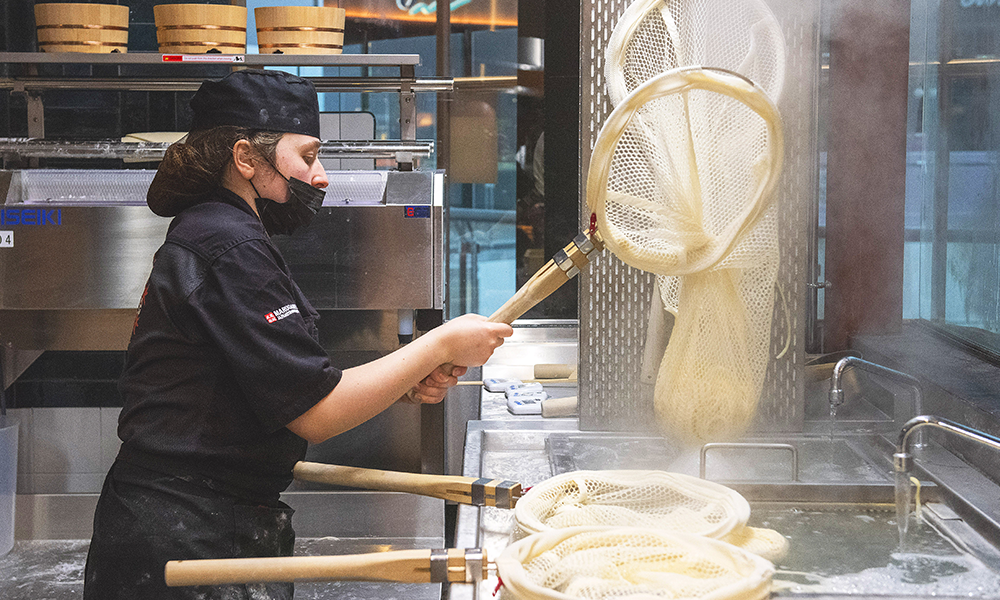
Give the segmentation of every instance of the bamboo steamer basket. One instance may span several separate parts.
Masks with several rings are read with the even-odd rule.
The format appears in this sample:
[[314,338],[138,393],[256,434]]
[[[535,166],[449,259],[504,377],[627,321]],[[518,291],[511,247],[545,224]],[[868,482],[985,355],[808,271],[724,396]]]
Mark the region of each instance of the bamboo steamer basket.
[[346,10],[334,7],[280,6],[255,8],[255,15],[259,52],[263,54],[342,54]]
[[34,9],[39,49],[46,52],[72,52],[95,53],[127,52],[129,8],[125,6],[102,4],[74,3],[44,3],[35,5]]
[[198,4],[163,4],[154,6],[154,17],[157,29],[157,39],[161,53],[198,54],[214,51],[225,54],[245,54],[246,42],[246,8],[241,6]]

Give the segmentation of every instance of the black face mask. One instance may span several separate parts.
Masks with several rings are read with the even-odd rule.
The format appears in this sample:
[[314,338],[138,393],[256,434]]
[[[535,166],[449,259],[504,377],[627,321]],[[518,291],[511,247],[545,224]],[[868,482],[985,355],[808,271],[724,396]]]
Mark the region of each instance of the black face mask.
[[[295,178],[285,178],[288,183],[289,198],[287,202],[281,203],[257,195],[256,203],[262,224],[269,235],[281,234],[290,235],[300,227],[309,224],[321,206],[326,192],[303,181]],[[251,185],[256,189],[251,180]]]

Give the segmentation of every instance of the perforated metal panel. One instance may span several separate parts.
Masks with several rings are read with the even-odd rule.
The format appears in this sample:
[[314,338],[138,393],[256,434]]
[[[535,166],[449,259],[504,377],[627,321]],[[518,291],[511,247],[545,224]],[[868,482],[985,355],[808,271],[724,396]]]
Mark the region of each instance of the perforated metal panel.
[[[768,368],[755,431],[801,431],[804,419],[804,386],[802,377],[807,293],[809,215],[816,202],[818,160],[816,128],[817,91],[819,76],[819,0],[766,0],[781,23],[787,47],[785,86],[780,104],[785,130],[786,157],[778,197],[781,257],[771,345],[773,358]],[[580,428],[586,430],[629,431],[656,431],[651,385],[639,381],[655,279],[651,275],[628,266],[606,251],[580,277]],[[581,11],[581,187],[584,191],[592,149],[604,118],[613,110],[604,88],[604,50],[616,23],[630,2],[625,0],[583,0]],[[581,223],[589,222],[585,198],[581,198]]]

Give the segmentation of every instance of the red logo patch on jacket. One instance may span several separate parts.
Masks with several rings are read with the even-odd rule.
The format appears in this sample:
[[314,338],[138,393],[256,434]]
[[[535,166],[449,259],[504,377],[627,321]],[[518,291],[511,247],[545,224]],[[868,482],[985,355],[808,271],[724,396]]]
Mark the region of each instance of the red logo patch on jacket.
[[274,323],[289,316],[300,312],[296,304],[289,304],[264,315],[265,320],[269,323]]

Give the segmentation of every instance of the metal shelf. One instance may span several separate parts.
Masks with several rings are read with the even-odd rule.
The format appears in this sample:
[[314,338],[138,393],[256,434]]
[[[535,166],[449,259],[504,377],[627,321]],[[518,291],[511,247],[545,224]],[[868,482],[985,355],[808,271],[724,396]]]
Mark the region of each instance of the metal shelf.
[[[416,142],[416,113],[415,92],[447,92],[453,90],[453,80],[449,78],[416,78],[414,67],[421,62],[418,54],[334,54],[312,55],[244,54],[165,54],[150,52],[110,54],[75,53],[34,53],[0,52],[0,64],[21,65],[26,73],[0,78],[0,88],[27,96],[28,136],[33,140],[34,152],[48,152],[50,148],[41,148],[45,136],[42,91],[53,90],[186,91],[198,90],[205,77],[164,76],[78,77],[39,77],[36,65],[53,64],[131,65],[164,65],[181,73],[186,66],[216,65],[234,67],[399,67],[399,77],[355,77],[324,76],[308,77],[320,92],[390,92],[399,94],[401,140],[403,149],[394,151],[397,161],[403,164],[411,163],[413,155],[424,155],[432,151],[432,145]],[[368,144],[364,151],[383,157],[388,149]],[[361,150],[344,147],[341,152],[358,154]],[[113,152],[132,154],[132,149],[123,150],[117,146]],[[150,151],[158,152],[158,148],[142,148],[140,154]],[[21,149],[27,151],[23,140],[16,145]]]
[[[117,78],[94,78],[90,77],[66,78],[21,77],[17,78],[0,78],[0,89],[10,89],[14,91],[31,93],[49,90],[70,90],[91,89],[127,91],[197,91],[205,77],[182,78],[178,77],[166,78],[139,78],[122,76]],[[412,79],[387,77],[308,77],[314,84],[318,92],[445,92],[453,90],[453,80],[449,78],[430,78]]]
[[325,54],[321,55],[235,54],[165,54],[150,52],[118,53],[103,54],[89,53],[0,52],[0,63],[17,64],[110,64],[114,65],[135,64],[157,64],[186,65],[227,64],[239,66],[326,66],[330,67],[351,66],[415,66],[420,64],[420,56],[415,54]]
[[[169,144],[165,142],[126,142],[118,140],[45,140],[26,138],[0,138],[0,156],[7,155],[25,158],[119,158],[137,161],[154,161],[161,160]],[[331,140],[322,142],[318,153],[320,158],[396,158],[401,152],[416,156],[429,156],[433,151],[434,141],[414,141],[410,142],[374,140],[368,141]]]

